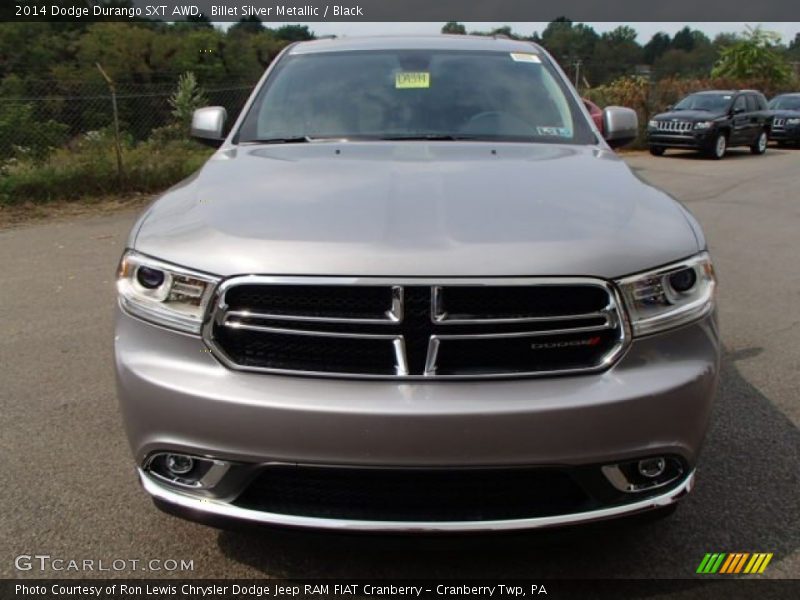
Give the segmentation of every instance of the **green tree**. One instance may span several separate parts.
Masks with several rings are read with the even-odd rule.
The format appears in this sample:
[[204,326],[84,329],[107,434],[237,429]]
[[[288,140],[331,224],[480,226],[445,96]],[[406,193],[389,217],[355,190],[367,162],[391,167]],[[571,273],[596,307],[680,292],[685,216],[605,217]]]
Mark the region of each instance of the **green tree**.
[[302,25],[283,25],[274,31],[275,38],[289,42],[304,41],[316,39],[314,33],[309,30],[308,26]]
[[647,64],[651,65],[667,51],[671,45],[671,38],[667,33],[661,32],[657,32],[643,48],[643,61]]
[[510,26],[501,26],[503,27],[496,28],[490,31],[489,35],[496,35],[505,36],[511,39],[519,39],[519,36],[513,32]]
[[746,31],[737,42],[721,50],[719,58],[712,71],[712,76],[739,79],[762,78],[778,85],[786,83],[791,79],[791,69],[778,47],[780,35],[774,32],[766,31],[758,27],[752,28],[748,27]]
[[446,34],[457,34],[462,35],[466,34],[466,29],[464,25],[460,23],[456,22],[448,22],[441,28],[441,33]]
[[686,26],[676,33],[671,42],[671,48],[688,52],[693,50],[695,43],[695,37],[690,27]]
[[241,32],[242,33],[256,34],[264,31],[265,27],[259,18],[253,15],[248,17],[243,17],[237,22],[229,28],[229,33],[233,34]]
[[608,82],[623,76],[632,74],[636,66],[642,62],[642,49],[636,41],[636,31],[628,26],[620,26],[601,35],[593,53],[590,65],[595,84]]
[[208,104],[207,96],[199,85],[194,73],[187,72],[179,77],[177,88],[168,101],[171,108],[171,113],[175,118],[179,125],[188,133],[188,128],[195,110]]
[[800,61],[800,32],[795,35],[793,41],[789,45],[787,51],[787,56],[790,61]]
[[[587,79],[593,83],[597,83],[596,69],[597,65],[593,62],[593,57],[599,37],[592,27],[582,24],[575,25],[568,19],[561,17],[548,24],[541,36],[541,43],[565,69],[570,78],[574,79],[578,61],[580,62],[582,71]],[[533,35],[534,42],[538,38],[538,34]]]

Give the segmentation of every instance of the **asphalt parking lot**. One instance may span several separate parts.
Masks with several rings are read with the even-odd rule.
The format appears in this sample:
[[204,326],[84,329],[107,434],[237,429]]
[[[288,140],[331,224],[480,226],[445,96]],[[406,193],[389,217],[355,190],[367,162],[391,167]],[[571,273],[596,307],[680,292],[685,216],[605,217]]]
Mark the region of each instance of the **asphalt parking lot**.
[[111,353],[114,271],[135,213],[64,219],[0,231],[0,379],[2,471],[0,526],[0,574],[4,577],[89,576],[93,573],[15,571],[14,558],[23,553],[81,560],[193,560],[193,572],[146,572],[126,570],[95,575],[130,577],[190,576],[195,577],[609,577],[690,578],[705,552],[774,552],[766,577],[800,578],[800,368],[800,150],[770,149],[764,157],[754,157],[747,151],[732,151],[724,161],[702,160],[689,153],[672,152],[660,159],[637,153],[626,158],[642,178],[662,187],[684,202],[704,225],[720,279],[720,317],[726,353],[713,424],[698,468],[698,486],[671,519],[650,523],[628,520],[560,530],[509,534],[415,537],[337,534],[271,529],[232,533],[178,520],[156,510],[137,484],[116,404]]

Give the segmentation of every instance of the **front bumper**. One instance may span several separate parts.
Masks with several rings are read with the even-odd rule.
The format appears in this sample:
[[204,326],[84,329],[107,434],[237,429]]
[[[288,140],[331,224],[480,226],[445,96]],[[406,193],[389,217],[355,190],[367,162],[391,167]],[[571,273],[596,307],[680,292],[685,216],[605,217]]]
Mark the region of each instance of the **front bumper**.
[[608,371],[594,375],[498,381],[438,382],[347,381],[233,372],[218,363],[198,337],[176,333],[143,322],[118,312],[115,349],[119,397],[130,445],[140,469],[155,452],[173,451],[256,465],[269,463],[375,467],[575,466],[611,463],[655,454],[681,457],[689,474],[659,495],[598,510],[528,519],[464,522],[395,522],[324,519],[249,510],[229,503],[243,490],[220,486],[225,492],[180,490],[139,470],[146,491],[161,501],[210,515],[229,516],[253,521],[303,526],[387,530],[507,529],[571,523],[610,517],[670,504],[691,489],[692,473],[706,430],[718,376],[719,346],[714,316],[667,333],[635,340],[621,360]]
[[453,532],[506,531],[566,526],[633,515],[669,506],[676,503],[691,491],[694,485],[695,476],[693,471],[676,486],[664,493],[629,503],[590,511],[531,518],[517,519],[471,521],[385,521],[321,518],[265,512],[243,508],[229,503],[194,497],[176,491],[159,484],[139,468],[138,473],[143,487],[163,509],[172,514],[213,525],[225,525],[235,522],[243,522],[299,528],[328,529],[346,531],[399,532]]
[[800,143],[800,126],[786,126],[785,128],[777,129],[773,129],[770,133],[770,141]]
[[717,133],[713,128],[704,130],[692,131],[685,133],[665,133],[652,130],[647,132],[647,143],[652,146],[675,148],[683,148],[701,150],[706,150],[712,147]]

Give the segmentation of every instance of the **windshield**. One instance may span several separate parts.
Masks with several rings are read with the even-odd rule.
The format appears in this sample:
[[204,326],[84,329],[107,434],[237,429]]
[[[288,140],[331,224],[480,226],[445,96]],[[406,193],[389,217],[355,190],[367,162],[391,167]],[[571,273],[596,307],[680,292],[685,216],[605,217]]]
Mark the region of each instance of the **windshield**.
[[773,110],[795,110],[800,111],[800,96],[779,96],[771,100],[768,107]]
[[327,138],[408,140],[413,139],[447,140],[452,139],[525,141],[594,144],[594,137],[583,114],[549,65],[534,52],[524,53],[423,50],[386,50],[378,51],[329,52],[286,56],[276,66],[250,108],[238,133],[238,142],[301,142]]
[[731,94],[705,94],[693,94],[688,96],[675,105],[674,110],[701,110],[711,112],[720,113],[727,112],[730,107],[732,96]]

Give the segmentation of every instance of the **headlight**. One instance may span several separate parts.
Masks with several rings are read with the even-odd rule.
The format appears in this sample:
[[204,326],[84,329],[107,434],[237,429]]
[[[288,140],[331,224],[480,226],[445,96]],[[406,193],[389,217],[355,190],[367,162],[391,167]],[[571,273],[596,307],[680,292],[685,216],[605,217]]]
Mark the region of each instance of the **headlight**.
[[658,126],[658,121],[656,120],[649,120],[648,125],[648,127],[653,128],[657,128]]
[[141,255],[133,251],[126,251],[121,260],[118,271],[117,283],[120,305],[128,312],[145,320],[167,327],[193,333],[200,333],[204,313],[214,286],[218,280],[206,274],[198,273]]
[[789,118],[787,119],[786,120],[786,124],[791,125],[796,125],[800,124],[800,118]]
[[694,128],[695,129],[701,130],[706,129],[713,127],[714,123],[713,121],[703,121],[695,123]]
[[651,334],[688,323],[709,313],[714,305],[716,282],[712,263],[708,254],[704,252],[686,260],[651,271],[624,278],[617,282],[622,292],[629,314],[634,335]]

